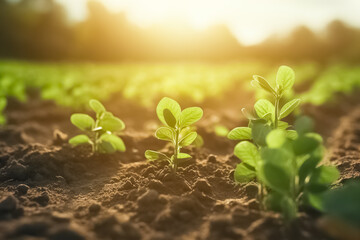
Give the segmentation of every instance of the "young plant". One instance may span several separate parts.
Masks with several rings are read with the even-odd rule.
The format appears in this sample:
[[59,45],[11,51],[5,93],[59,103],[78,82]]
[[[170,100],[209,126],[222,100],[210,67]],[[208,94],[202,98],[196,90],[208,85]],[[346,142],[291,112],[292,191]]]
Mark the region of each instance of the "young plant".
[[266,99],[260,99],[254,104],[255,111],[254,115],[243,108],[242,111],[245,116],[249,121],[248,127],[238,127],[230,131],[227,137],[232,140],[240,140],[242,141],[235,146],[234,153],[242,162],[236,166],[234,177],[236,182],[241,183],[247,183],[252,180],[257,179],[259,183],[259,191],[258,198],[261,203],[265,192],[264,185],[258,177],[257,178],[258,165],[261,161],[260,152],[261,147],[266,146],[266,137],[269,132],[274,129],[281,129],[285,130],[287,136],[291,138],[297,138],[297,133],[293,130],[286,130],[290,125],[286,122],[281,120],[287,116],[297,108],[300,103],[300,99],[294,99],[286,103],[281,108],[280,102],[285,93],[291,89],[295,80],[295,72],[289,67],[285,66],[281,66],[277,72],[276,81],[276,85],[273,87],[267,80],[260,76],[256,75],[253,76],[252,85],[259,87],[269,93],[273,98],[274,104]]
[[96,113],[96,121],[90,115],[78,113],[72,114],[71,119],[72,124],[79,128],[81,130],[85,132],[85,134],[78,135],[70,139],[69,142],[71,145],[76,146],[82,144],[90,144],[92,147],[92,153],[113,153],[117,151],[124,152],[126,149],[124,143],[121,138],[116,135],[126,127],[123,121],[116,117],[110,112],[106,111],[105,107],[98,101],[93,99],[89,101],[90,108]]
[[176,172],[179,164],[190,159],[192,157],[188,154],[180,152],[181,148],[188,146],[194,143],[201,144],[202,138],[196,133],[195,128],[190,126],[202,118],[203,112],[201,108],[197,107],[190,107],[181,111],[181,107],[175,100],[165,97],[159,103],[156,110],[157,115],[159,119],[165,126],[158,128],[154,135],[159,139],[172,142],[174,151],[170,157],[160,152],[149,150],[145,151],[145,156],[149,161],[160,160],[168,161],[171,168]]
[[296,129],[298,133],[298,137],[294,139],[287,138],[285,130],[279,129],[273,130],[267,135],[266,140],[267,146],[260,149],[260,161],[257,166],[258,167],[257,178],[266,185],[263,201],[264,206],[268,209],[280,212],[286,220],[290,220],[296,217],[299,205],[305,205],[317,207],[321,195],[339,178],[339,172],[335,166],[327,166],[319,164],[323,158],[324,149],[321,136],[309,131],[311,128],[306,126],[309,121],[306,117],[301,117],[296,123]]
[[268,100],[260,99],[255,105],[255,115],[243,111],[249,119],[249,127],[239,127],[232,130],[228,135],[228,139],[243,140],[235,146],[234,153],[242,162],[237,165],[234,174],[235,181],[239,183],[248,183],[255,179],[258,183],[259,189],[258,198],[262,209],[267,209],[281,212],[286,219],[291,219],[296,216],[298,207],[301,203],[313,205],[316,194],[328,188],[331,183],[337,179],[338,175],[336,168],[324,166],[317,167],[323,156],[323,148],[320,136],[311,132],[313,122],[307,118],[301,118],[295,125],[296,130],[287,130],[289,124],[281,120],[292,112],[300,103],[299,99],[292,100],[280,107],[280,101],[284,93],[290,89],[294,83],[294,72],[288,67],[283,66],[279,68],[276,80],[276,85],[274,89],[263,77],[255,76],[253,83],[272,94],[274,98],[275,106]]

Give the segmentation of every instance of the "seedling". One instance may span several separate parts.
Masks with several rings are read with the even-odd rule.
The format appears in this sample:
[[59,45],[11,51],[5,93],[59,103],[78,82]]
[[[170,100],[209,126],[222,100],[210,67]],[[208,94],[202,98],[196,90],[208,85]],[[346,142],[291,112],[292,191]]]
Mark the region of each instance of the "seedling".
[[299,204],[307,204],[314,205],[317,194],[326,190],[337,179],[339,174],[336,168],[331,166],[318,166],[323,157],[323,149],[321,136],[311,132],[313,124],[309,118],[304,117],[299,119],[295,124],[295,130],[288,130],[289,124],[280,120],[292,113],[301,101],[297,98],[286,103],[280,108],[280,101],[284,93],[290,89],[294,83],[294,73],[289,67],[280,66],[276,80],[276,87],[274,88],[263,78],[259,76],[254,76],[253,85],[259,86],[274,96],[275,105],[263,98],[255,103],[255,114],[250,114],[244,110],[243,111],[249,120],[249,127],[241,127],[233,129],[228,135],[228,139],[239,140],[244,140],[235,146],[234,153],[242,162],[236,166],[234,175],[235,181],[239,183],[247,183],[253,180],[257,180],[259,188],[258,198],[262,209],[278,211],[282,213],[285,219],[291,219],[296,216]]
[[197,107],[190,107],[181,111],[181,106],[174,100],[166,97],[161,100],[157,106],[156,112],[159,119],[165,126],[158,128],[155,135],[158,139],[171,142],[173,145],[174,151],[173,155],[169,157],[163,153],[151,150],[147,150],[145,153],[145,157],[150,161],[160,160],[169,162],[170,167],[176,172],[179,164],[190,159],[192,157],[188,154],[180,152],[181,148],[188,146],[194,143],[202,144],[202,138],[196,133],[195,128],[190,126],[202,118],[203,112],[201,108]]
[[[302,131],[297,128],[298,136],[296,139],[291,139],[286,136],[285,130],[277,129],[270,132],[266,137],[267,147],[262,147],[259,152],[262,160],[256,165],[257,169],[257,178],[266,185],[263,203],[267,209],[281,212],[283,216],[286,220],[290,220],[296,217],[299,205],[309,205],[313,207],[317,207],[319,197],[339,178],[339,172],[335,166],[331,166],[319,165],[323,157],[324,149],[321,136],[312,132]],[[304,126],[304,117],[297,121],[299,125]]]
[[71,116],[71,123],[81,130],[85,132],[85,134],[78,135],[70,139],[69,142],[71,145],[76,146],[82,144],[90,144],[92,147],[92,153],[113,153],[117,151],[124,152],[126,149],[124,143],[121,138],[116,135],[126,127],[123,121],[116,117],[110,112],[106,111],[105,107],[98,101],[93,99],[89,101],[90,108],[96,113],[96,121],[89,115],[80,113],[76,113]]
[[262,202],[264,191],[263,183],[257,177],[257,163],[262,161],[258,153],[262,146],[266,146],[266,137],[269,132],[274,129],[283,129],[288,137],[293,139],[297,137],[297,133],[293,130],[286,130],[290,126],[286,121],[280,121],[296,109],[300,103],[300,99],[294,99],[286,103],[280,108],[280,101],[286,92],[292,89],[295,79],[295,72],[289,67],[285,66],[281,66],[277,72],[276,81],[276,86],[274,87],[263,77],[256,75],[253,76],[252,85],[259,87],[273,96],[274,104],[265,99],[258,100],[255,104],[255,113],[251,113],[243,108],[242,111],[245,116],[249,121],[248,127],[238,127],[230,131],[227,137],[232,140],[240,140],[242,141],[235,146],[234,155],[241,159],[242,163],[238,164],[235,170],[235,181],[239,183],[247,183],[256,178],[259,182],[259,200]]

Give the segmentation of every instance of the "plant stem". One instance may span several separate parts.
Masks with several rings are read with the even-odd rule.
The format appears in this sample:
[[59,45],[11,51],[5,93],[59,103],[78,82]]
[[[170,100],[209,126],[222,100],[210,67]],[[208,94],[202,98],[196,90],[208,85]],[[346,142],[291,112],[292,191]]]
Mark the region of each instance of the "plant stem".
[[281,97],[277,96],[275,98],[275,115],[274,124],[274,128],[276,129],[278,128],[279,114],[279,108],[280,98]]
[[[95,136],[93,148],[93,153],[99,152],[98,151],[98,146],[97,141],[99,137],[99,134],[97,130],[95,133]],[[95,122],[95,129],[98,128],[99,121],[97,116],[97,118]]]
[[177,170],[178,161],[177,157],[179,153],[180,149],[179,148],[179,134],[180,132],[178,128],[177,128],[175,132],[175,141],[174,152],[173,169],[175,173]]

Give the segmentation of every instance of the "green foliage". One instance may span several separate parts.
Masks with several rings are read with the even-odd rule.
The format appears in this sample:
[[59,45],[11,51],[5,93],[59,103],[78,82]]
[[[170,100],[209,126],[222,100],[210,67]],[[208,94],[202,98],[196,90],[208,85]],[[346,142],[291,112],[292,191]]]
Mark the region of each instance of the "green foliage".
[[162,153],[148,149],[145,153],[145,157],[150,161],[159,160],[166,160],[174,171],[176,171],[179,163],[189,160],[192,156],[180,152],[181,148],[193,144],[200,147],[203,143],[201,136],[196,133],[195,128],[191,126],[202,118],[203,112],[201,108],[197,107],[192,107],[182,110],[179,104],[173,99],[165,97],[159,103],[156,109],[156,112],[159,119],[165,126],[161,127],[156,130],[155,135],[158,139],[171,142],[174,148],[174,152],[172,156],[169,157]]
[[343,186],[339,188],[331,190],[325,193],[321,197],[321,210],[326,214],[336,219],[338,219],[354,227],[359,229],[360,227],[360,181],[353,181],[347,183]]
[[0,77],[0,125],[4,125],[6,122],[6,118],[4,114],[3,114],[5,107],[6,109],[7,101],[7,97],[13,97],[21,101],[25,101],[26,99],[25,85],[23,81],[20,80],[16,81],[11,78],[7,76],[2,76],[4,77]]
[[123,141],[117,134],[125,128],[123,121],[116,117],[111,113],[106,111],[105,107],[98,101],[93,99],[89,103],[90,107],[96,114],[96,121],[89,115],[80,113],[76,113],[71,116],[71,123],[81,130],[85,132],[86,134],[77,135],[69,140],[69,143],[74,146],[85,144],[91,144],[93,153],[113,153],[117,151],[122,151],[122,152],[126,150],[125,145]]
[[259,87],[273,96],[274,103],[264,99],[258,100],[254,105],[254,115],[243,109],[243,113],[249,120],[249,127],[237,127],[228,134],[229,139],[242,141],[234,148],[234,153],[242,162],[236,166],[234,175],[235,181],[243,184],[255,180],[259,183],[259,193],[258,197],[262,208],[280,212],[286,220],[296,217],[299,204],[315,205],[314,200],[318,194],[323,193],[339,176],[338,170],[332,166],[321,166],[320,163],[323,157],[323,149],[321,136],[311,132],[313,125],[312,121],[306,117],[299,118],[295,124],[296,130],[289,130],[290,125],[282,120],[294,111],[300,105],[300,99],[293,99],[280,105],[283,97],[294,86],[295,76],[294,71],[289,67],[281,66],[278,71],[276,79],[276,85],[272,86],[267,80],[262,77],[255,75],[252,84]]

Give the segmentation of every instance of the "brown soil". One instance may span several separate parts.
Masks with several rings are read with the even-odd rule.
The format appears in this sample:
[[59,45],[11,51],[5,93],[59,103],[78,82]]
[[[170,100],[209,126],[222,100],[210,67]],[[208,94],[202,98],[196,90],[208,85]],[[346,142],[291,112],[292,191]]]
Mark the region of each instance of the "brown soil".
[[[165,163],[148,163],[143,156],[146,149],[156,149],[170,152],[171,148],[152,136],[158,119],[151,109],[147,110],[115,98],[106,105],[116,115],[123,119],[127,125],[123,138],[127,147],[127,152],[108,155],[90,155],[88,147],[71,148],[67,143],[68,138],[73,136],[78,132],[69,122],[70,110],[56,106],[52,102],[40,100],[33,95],[27,103],[22,103],[12,100],[7,109],[8,125],[0,130],[0,239],[59,239],[63,240],[90,239],[245,239],[293,239],[332,239],[317,227],[318,212],[302,212],[297,220],[289,224],[284,224],[277,214],[259,212],[258,203],[254,199],[257,190],[253,185],[242,186],[236,185],[233,180],[233,169],[239,161],[232,153],[235,142],[216,136],[209,128],[220,120],[230,128],[245,124],[240,121],[240,107],[235,109],[209,108],[215,104],[204,105],[205,113],[204,119],[200,122],[198,131],[205,138],[205,145],[201,149],[193,148],[186,150],[194,159],[179,168],[178,174],[172,173]],[[337,109],[339,105],[319,107],[306,106],[305,111],[316,118],[320,132],[326,137],[330,149],[328,158],[340,168],[342,182],[360,176],[360,103],[356,97],[342,99],[342,102],[349,103],[346,109]]]

